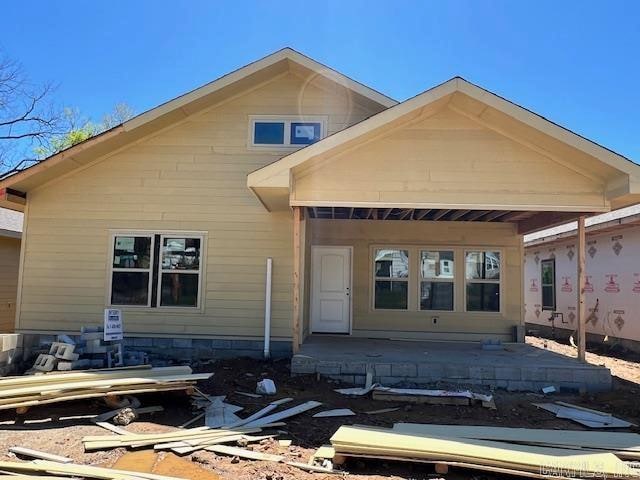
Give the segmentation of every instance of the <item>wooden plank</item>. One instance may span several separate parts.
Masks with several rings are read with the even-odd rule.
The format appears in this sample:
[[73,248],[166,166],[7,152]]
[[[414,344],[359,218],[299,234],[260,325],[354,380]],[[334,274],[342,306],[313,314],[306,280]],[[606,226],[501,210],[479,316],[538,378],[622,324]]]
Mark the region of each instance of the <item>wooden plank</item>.
[[285,457],[281,455],[276,455],[259,452],[225,445],[214,445],[205,448],[205,450],[226,455],[255,460],[278,462],[283,461]]
[[60,463],[71,463],[74,461],[70,458],[49,453],[18,446],[12,446],[14,447],[9,447],[9,451],[17,455],[46,460],[52,461]]
[[640,452],[640,434],[616,432],[601,432],[562,430],[517,428],[480,426],[403,423],[396,423],[393,427],[394,431],[413,434],[501,441],[512,442],[558,445],[573,447],[598,448],[610,450],[632,450]]
[[400,402],[420,404],[443,405],[470,405],[470,399],[463,397],[445,397],[413,395],[398,394],[374,390],[373,395],[373,400],[396,402]]
[[299,352],[300,340],[301,310],[300,300],[301,278],[301,263],[302,259],[301,250],[301,223],[302,221],[301,208],[293,206],[293,305],[292,320],[293,324],[292,333],[292,349],[294,355]]
[[586,315],[585,304],[586,264],[586,258],[585,253],[586,249],[585,226],[585,216],[581,215],[578,219],[577,240],[577,277],[578,281],[577,296],[578,309],[577,314],[578,360],[582,362],[586,362]]
[[299,405],[253,421],[245,425],[244,428],[257,427],[261,427],[271,423],[276,422],[305,412],[315,408],[323,404],[321,402],[313,401],[309,401]]
[[392,430],[361,427],[351,427],[341,426],[330,440],[337,454],[361,453],[365,454],[393,456],[441,461],[454,461],[509,468],[531,472],[539,472],[542,465],[552,466],[558,472],[580,472],[584,475],[605,476],[609,475],[638,477],[635,471],[611,453],[597,453],[574,450],[510,444],[492,441],[442,438],[399,433]]
[[338,417],[343,416],[352,416],[356,415],[352,410],[345,408],[341,409],[335,409],[319,412],[313,415],[313,418]]

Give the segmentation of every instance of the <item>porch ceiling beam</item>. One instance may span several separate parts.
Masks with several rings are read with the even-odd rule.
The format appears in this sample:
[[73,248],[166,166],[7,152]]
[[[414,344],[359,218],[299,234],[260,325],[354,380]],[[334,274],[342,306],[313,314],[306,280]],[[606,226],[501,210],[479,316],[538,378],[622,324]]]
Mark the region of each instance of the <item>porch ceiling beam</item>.
[[526,234],[547,228],[552,227],[575,220],[581,215],[581,212],[541,212],[533,215],[531,218],[523,219],[518,222],[518,234]]
[[512,212],[508,210],[504,211],[500,210],[496,210],[494,211],[490,211],[482,220],[486,222],[490,222],[498,219]]
[[451,210],[443,209],[445,210],[440,210],[436,212],[437,213],[433,216],[432,220],[436,221],[439,220],[450,212],[451,212]]
[[384,210],[382,216],[382,220],[386,220],[393,210],[392,208],[388,208]]
[[472,210],[457,210],[446,220],[451,221],[453,221],[457,220],[470,212]]
[[404,211],[399,217],[400,220],[404,220],[408,218],[412,215],[414,210],[412,209],[408,209]]
[[490,211],[484,210],[480,210],[478,211],[473,211],[468,215],[463,218],[464,221],[474,221],[479,219],[483,216],[489,212]]
[[424,209],[419,213],[415,216],[416,221],[417,220],[421,220],[427,216],[432,210],[430,209]]

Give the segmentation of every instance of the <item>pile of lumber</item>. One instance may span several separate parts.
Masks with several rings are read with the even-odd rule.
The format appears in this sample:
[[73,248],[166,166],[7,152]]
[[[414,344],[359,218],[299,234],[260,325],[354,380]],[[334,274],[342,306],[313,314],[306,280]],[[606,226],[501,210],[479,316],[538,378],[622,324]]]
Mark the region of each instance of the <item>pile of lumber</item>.
[[438,473],[445,473],[447,466],[453,466],[537,478],[555,477],[560,478],[640,478],[640,471],[622,460],[640,458],[640,435],[627,433],[585,432],[469,426],[458,426],[398,423],[391,429],[356,426],[341,426],[331,439],[335,463],[339,464],[347,457],[360,457],[436,464]]
[[36,460],[29,462],[20,462],[0,461],[0,478],[5,478],[14,480],[29,479],[33,480],[38,479],[46,480],[77,479],[126,480],[182,480],[182,477],[176,477],[147,473],[112,469],[72,463],[61,463],[53,461],[41,460]]
[[152,368],[143,366],[137,367],[52,373],[0,378],[0,409],[17,409],[21,412],[32,406],[66,401],[100,397],[117,397],[122,395],[173,390],[193,390],[196,381],[210,378],[211,374],[193,374],[190,367],[184,366]]

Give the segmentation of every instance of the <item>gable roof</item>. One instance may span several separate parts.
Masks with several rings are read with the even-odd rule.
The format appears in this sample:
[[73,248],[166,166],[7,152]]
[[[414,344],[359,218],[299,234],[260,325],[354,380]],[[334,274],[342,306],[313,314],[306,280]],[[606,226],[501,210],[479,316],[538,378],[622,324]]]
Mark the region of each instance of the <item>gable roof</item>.
[[23,225],[23,215],[22,213],[3,208],[0,208],[0,237],[20,238],[21,236]]
[[[2,205],[2,190],[8,188],[21,192],[25,192],[34,187],[75,168],[89,159],[94,159],[197,112],[252,85],[265,81],[289,69],[296,72],[312,73],[339,84],[350,90],[363,101],[387,108],[397,104],[395,100],[290,48],[284,48],[269,55],[149,110],[113,128],[62,151],[26,169],[11,176],[0,180],[0,205]],[[19,206],[11,204],[12,209]]]
[[[604,169],[610,168],[608,172],[626,174],[629,178],[618,179],[623,183],[611,185],[611,190],[616,189],[622,194],[635,194],[639,196],[614,207],[616,208],[640,201],[640,166],[627,158],[579,135],[531,111],[501,97],[460,77],[455,77],[447,81],[358,123],[305,148],[301,149],[251,173],[248,177],[247,184],[255,192],[264,188],[283,188],[289,185],[291,170],[315,158],[328,156],[347,148],[362,139],[402,121],[431,106],[443,102],[480,123],[484,114],[489,109],[518,122],[532,132],[543,135],[560,145],[574,149],[584,154],[585,160],[584,165],[574,163],[570,166],[573,170],[586,176],[593,176],[587,164],[587,156],[601,163]],[[562,164],[562,155],[556,155],[554,159]],[[544,148],[538,148],[546,155],[552,154]],[[535,149],[536,145],[526,145]]]

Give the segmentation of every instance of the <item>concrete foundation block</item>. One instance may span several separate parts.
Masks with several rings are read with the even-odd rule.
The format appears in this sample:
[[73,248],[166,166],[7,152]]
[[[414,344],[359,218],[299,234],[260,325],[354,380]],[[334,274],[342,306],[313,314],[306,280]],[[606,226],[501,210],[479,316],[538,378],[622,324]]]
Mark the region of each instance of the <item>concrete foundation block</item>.
[[172,346],[175,348],[192,348],[192,339],[186,338],[175,338],[173,339],[172,340]]
[[341,373],[344,374],[361,375],[365,375],[367,367],[366,363],[356,362],[343,362],[341,365]]
[[149,347],[153,346],[153,339],[151,338],[133,338],[133,346],[138,347]]
[[495,367],[495,378],[501,380],[509,380],[507,381],[521,380],[521,369],[518,367]]
[[374,366],[374,376],[378,378],[382,377],[391,376],[391,364],[378,364],[377,362]]
[[575,370],[568,368],[548,368],[546,372],[546,380],[550,382],[573,382],[574,380],[573,374]]
[[426,364],[428,363],[422,363],[418,365],[417,377],[428,378],[432,381],[437,381],[443,378],[444,374],[444,366],[439,363]]
[[231,350],[232,346],[232,344],[231,340],[217,339],[212,339],[211,342],[211,348],[215,350]]
[[470,366],[469,369],[469,375],[470,379],[477,379],[481,380],[486,379],[495,379],[496,377],[495,371],[495,367],[489,366]]
[[546,369],[539,367],[522,367],[521,370],[521,377],[523,381],[531,381],[535,382],[540,381],[546,381]]
[[153,347],[163,348],[164,349],[168,349],[172,347],[173,346],[173,342],[171,338],[154,338],[152,339],[153,343]]
[[322,362],[317,364],[316,368],[316,372],[320,374],[329,375],[337,375],[341,374],[340,364],[336,362]]
[[443,378],[454,379],[466,379],[470,378],[470,370],[469,366],[463,365],[449,364],[444,366]]
[[231,348],[238,350],[257,350],[264,351],[264,345],[262,342],[250,340],[231,340]]
[[385,386],[389,386],[401,384],[407,380],[399,377],[391,376],[393,377],[381,377],[380,379],[380,383]]
[[392,377],[417,377],[417,365],[410,363],[400,363],[398,364],[391,364],[391,373]]
[[513,381],[508,381],[507,388],[508,391],[531,391],[535,389],[535,385],[534,382],[528,381],[522,381],[517,380]]

